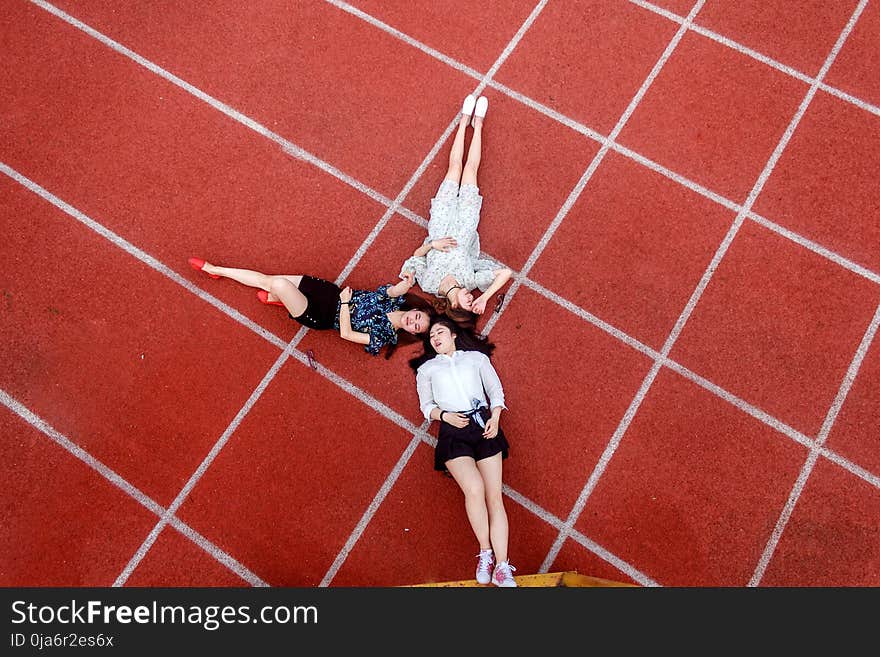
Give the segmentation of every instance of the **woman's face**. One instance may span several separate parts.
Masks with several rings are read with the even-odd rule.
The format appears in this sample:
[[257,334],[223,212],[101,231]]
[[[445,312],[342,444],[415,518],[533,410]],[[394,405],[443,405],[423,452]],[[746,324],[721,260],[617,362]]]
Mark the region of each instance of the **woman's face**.
[[435,324],[430,330],[429,336],[431,345],[438,354],[449,355],[455,351],[455,345],[454,341],[455,335],[451,331],[449,327],[443,324]]
[[424,312],[420,310],[409,310],[403,314],[401,322],[403,329],[412,334],[417,334],[425,332],[428,328],[429,320],[428,315]]
[[458,288],[455,295],[458,307],[470,312],[472,309],[474,298],[471,292],[465,289]]

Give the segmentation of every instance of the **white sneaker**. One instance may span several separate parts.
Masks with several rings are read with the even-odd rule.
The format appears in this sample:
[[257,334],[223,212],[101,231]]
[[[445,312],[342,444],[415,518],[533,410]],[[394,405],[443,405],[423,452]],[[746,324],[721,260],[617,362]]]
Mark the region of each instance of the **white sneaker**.
[[492,578],[492,583],[497,586],[502,587],[517,587],[517,584],[512,574],[516,569],[506,561],[504,562],[500,562],[495,566]]
[[490,549],[485,550],[481,550],[477,556],[479,560],[476,570],[476,579],[479,584],[489,584],[492,578],[492,570],[494,563],[494,552]]
[[[488,99],[484,96],[480,96],[477,100],[475,104],[474,112],[473,114],[474,118],[484,118],[486,115],[488,107]],[[472,120],[472,126],[473,124],[473,118]]]
[[476,102],[476,98],[472,95],[467,95],[463,102],[461,113],[464,115],[469,117],[473,114]]

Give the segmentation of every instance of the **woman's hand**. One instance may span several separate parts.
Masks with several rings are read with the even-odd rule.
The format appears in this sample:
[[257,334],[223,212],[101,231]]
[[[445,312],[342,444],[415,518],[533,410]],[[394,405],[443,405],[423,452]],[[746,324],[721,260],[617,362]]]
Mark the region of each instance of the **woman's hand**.
[[407,293],[415,285],[415,275],[413,271],[409,270],[405,270],[400,275],[401,281],[387,288],[386,294],[390,297],[395,298],[399,297]]
[[469,423],[469,417],[463,414],[459,413],[445,412],[443,415],[443,421],[457,428],[465,428]]
[[447,252],[456,247],[457,243],[455,239],[450,236],[449,236],[431,241],[430,246],[435,250]]
[[488,299],[484,295],[480,295],[479,297],[474,300],[472,306],[471,311],[476,314],[480,315],[484,313]]
[[352,297],[352,290],[350,286],[347,286],[341,290],[339,295],[340,301],[345,302],[349,302]]
[[499,426],[500,418],[493,416],[485,422],[485,428],[483,433],[483,437],[487,439],[491,439],[497,436],[499,430]]

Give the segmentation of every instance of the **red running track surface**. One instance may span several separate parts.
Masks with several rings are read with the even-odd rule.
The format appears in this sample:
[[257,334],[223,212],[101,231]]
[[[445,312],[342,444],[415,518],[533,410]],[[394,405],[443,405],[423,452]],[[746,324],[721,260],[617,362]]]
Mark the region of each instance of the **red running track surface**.
[[1,316],[0,425],[3,475],[0,583],[5,586],[386,586],[471,578],[477,549],[456,483],[431,469],[435,426],[424,425],[408,360],[417,348],[405,345],[388,361],[326,332],[302,331],[280,308],[260,305],[252,289],[194,272],[187,257],[279,274],[311,274],[363,288],[396,281],[400,264],[424,238],[430,199],[443,177],[461,98],[479,87],[490,99],[479,178],[484,204],[479,228],[484,252],[517,272],[501,309],[480,321],[497,347],[494,359],[508,398],[502,422],[513,447],[505,471],[511,559],[520,574],[566,570],[649,586],[880,586],[880,400],[880,186],[879,6],[851,0],[792,9],[791,2],[482,2],[458,13],[452,3],[400,2],[129,3],[59,0],[49,6],[14,0],[3,5],[0,117]]

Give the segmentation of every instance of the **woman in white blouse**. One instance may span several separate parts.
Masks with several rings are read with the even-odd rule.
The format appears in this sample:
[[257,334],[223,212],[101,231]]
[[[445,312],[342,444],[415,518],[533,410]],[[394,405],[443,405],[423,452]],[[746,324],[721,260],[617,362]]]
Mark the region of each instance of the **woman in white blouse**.
[[[477,185],[477,174],[481,159],[483,122],[489,102],[483,95],[477,100],[470,94],[464,101],[456,134],[451,148],[447,173],[431,203],[427,240],[402,265],[400,277],[411,275],[424,292],[435,295],[445,300],[449,316],[465,321],[474,321],[473,314],[484,314],[488,300],[511,278],[511,270],[481,257],[479,236],[477,231],[483,198]],[[473,134],[464,165],[462,165],[466,129],[469,124],[473,124]],[[475,298],[472,291],[478,288],[484,293]]]
[[508,556],[508,521],[503,501],[502,486],[502,460],[508,456],[509,445],[500,427],[501,411],[506,408],[502,384],[489,358],[495,346],[445,317],[433,322],[429,331],[429,345],[422,356],[412,359],[409,364],[416,370],[417,388],[421,409],[425,417],[441,422],[435,453],[434,466],[436,470],[449,472],[464,493],[467,516],[480,547],[476,575],[478,583],[509,587],[516,586]]

